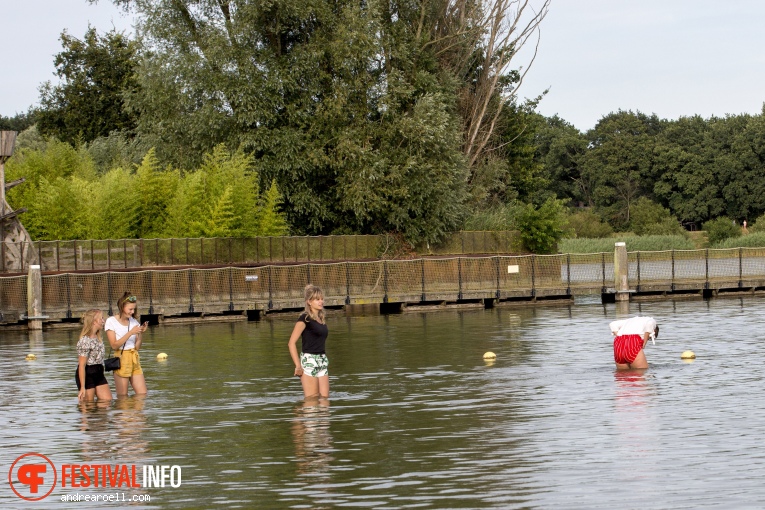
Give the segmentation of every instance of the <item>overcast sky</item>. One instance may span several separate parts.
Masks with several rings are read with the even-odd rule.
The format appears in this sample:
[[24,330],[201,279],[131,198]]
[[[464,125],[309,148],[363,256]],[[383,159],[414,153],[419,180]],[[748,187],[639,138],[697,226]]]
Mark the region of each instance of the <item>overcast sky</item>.
[[[581,130],[590,129],[604,115],[617,110],[636,110],[670,119],[697,114],[704,116],[761,112],[765,94],[765,0],[553,0],[548,16],[543,22],[538,57],[527,75],[520,96],[534,96],[549,87],[550,91],[538,108],[545,115],[557,114]],[[0,0],[0,48],[5,48],[0,69],[0,115],[11,116],[38,102],[40,84],[49,79],[55,82],[53,56],[61,50],[59,35],[65,28],[72,36],[83,37],[89,23],[102,32],[115,28],[130,30],[131,21],[107,0],[91,5],[84,0]]]

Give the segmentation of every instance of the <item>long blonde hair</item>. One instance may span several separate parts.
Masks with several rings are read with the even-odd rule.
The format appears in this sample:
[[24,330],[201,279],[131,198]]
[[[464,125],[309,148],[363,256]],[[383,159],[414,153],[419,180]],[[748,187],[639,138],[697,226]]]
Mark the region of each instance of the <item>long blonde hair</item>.
[[[101,314],[103,317],[103,311],[96,309],[90,309],[84,313],[81,319],[83,326],[81,332],[80,337],[86,336],[90,337],[94,322],[98,314]],[[100,330],[96,332],[96,338],[101,339],[101,332]]]
[[316,299],[324,299],[323,291],[317,286],[308,283],[305,288],[304,293],[306,305],[305,308],[305,313],[312,319],[321,323],[325,323],[325,310],[322,308],[316,316],[308,303],[310,301]]

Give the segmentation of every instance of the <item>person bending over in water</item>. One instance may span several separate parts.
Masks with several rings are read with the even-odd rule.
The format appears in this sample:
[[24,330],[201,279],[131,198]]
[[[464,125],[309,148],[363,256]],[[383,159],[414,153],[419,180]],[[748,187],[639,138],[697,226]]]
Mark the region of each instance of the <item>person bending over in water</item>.
[[[328,359],[325,352],[325,344],[328,333],[323,305],[324,297],[319,287],[310,284],[305,287],[305,311],[299,316],[289,340],[288,346],[291,357],[295,365],[294,375],[300,377],[305,398],[329,398]],[[299,357],[296,346],[297,339],[302,336],[302,351]]]
[[646,345],[649,339],[655,339],[659,333],[659,328],[655,320],[650,317],[634,317],[629,319],[610,322],[609,327],[615,338],[613,343],[614,357],[617,369],[644,369],[649,367],[644,351]]

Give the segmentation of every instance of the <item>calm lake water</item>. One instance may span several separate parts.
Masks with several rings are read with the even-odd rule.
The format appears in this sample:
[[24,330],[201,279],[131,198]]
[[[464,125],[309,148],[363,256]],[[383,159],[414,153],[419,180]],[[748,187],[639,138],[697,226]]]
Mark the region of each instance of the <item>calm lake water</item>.
[[[145,399],[125,398],[103,407],[78,408],[74,378],[77,330],[49,330],[33,336],[23,332],[0,331],[0,395],[1,507],[104,508],[104,503],[61,503],[61,495],[122,493],[124,498],[149,495],[149,503],[118,503],[136,508],[583,508],[762,508],[765,504],[765,393],[765,299],[753,298],[630,304],[625,308],[593,302],[568,306],[437,312],[363,317],[330,316],[328,345],[332,400],[328,406],[305,405],[286,347],[293,320],[153,327],[145,337],[142,359],[150,393]],[[48,498],[38,503],[23,502],[11,491],[6,474],[17,457],[30,451],[46,455],[58,469],[61,464],[179,465],[183,471],[181,487],[122,489],[56,487]],[[645,372],[618,373],[614,370],[608,321],[634,314],[653,315],[662,327],[657,344],[646,349],[651,368]],[[680,352],[690,349],[698,356],[692,364],[680,361]],[[483,362],[484,351],[497,353],[494,364]],[[170,355],[166,363],[155,360],[160,351]],[[37,361],[23,361],[27,352],[37,353]]]

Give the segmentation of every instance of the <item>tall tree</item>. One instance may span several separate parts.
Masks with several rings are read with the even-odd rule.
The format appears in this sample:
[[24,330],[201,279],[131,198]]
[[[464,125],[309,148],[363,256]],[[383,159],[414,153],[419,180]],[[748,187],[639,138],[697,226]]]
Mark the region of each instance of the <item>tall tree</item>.
[[399,231],[411,240],[434,240],[458,226],[465,211],[466,161],[461,145],[462,135],[457,109],[457,80],[438,65],[437,46],[418,38],[414,13],[409,2],[369,2],[312,0],[236,1],[114,0],[138,13],[138,24],[148,50],[140,71],[141,93],[131,96],[130,106],[140,113],[138,131],[157,147],[157,156],[186,168],[197,165],[199,156],[219,143],[243,148],[254,156],[254,164],[265,183],[277,180],[291,225],[297,232],[320,234],[342,231],[368,232]]
[[135,91],[137,83],[134,73],[137,63],[137,43],[127,38],[124,34],[114,31],[99,36],[94,28],[90,27],[82,40],[63,32],[61,36],[63,51],[56,55],[54,62],[60,83],[55,85],[47,81],[41,88],[40,108],[36,113],[37,128],[43,135],[53,136],[74,145],[108,135],[114,131],[132,131],[136,124],[136,117],[124,107],[124,94]]
[[603,208],[615,226],[624,228],[629,225],[631,205],[641,196],[652,196],[653,184],[656,179],[652,156],[655,139],[662,129],[664,124],[656,115],[649,116],[639,113],[620,111],[603,117],[592,130],[588,131],[589,149],[582,159],[585,176],[594,183],[593,198],[596,205]]

